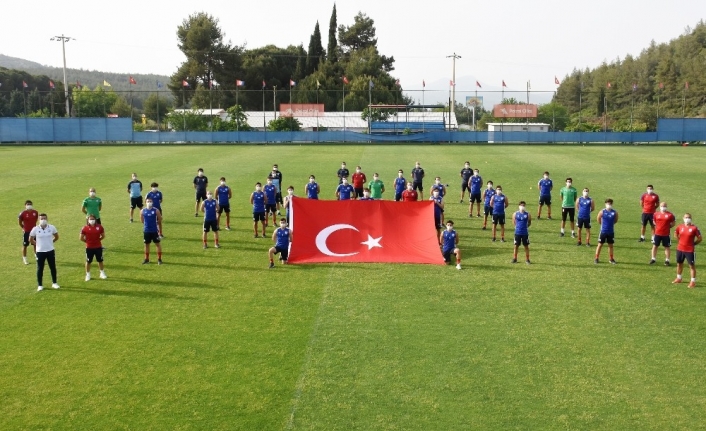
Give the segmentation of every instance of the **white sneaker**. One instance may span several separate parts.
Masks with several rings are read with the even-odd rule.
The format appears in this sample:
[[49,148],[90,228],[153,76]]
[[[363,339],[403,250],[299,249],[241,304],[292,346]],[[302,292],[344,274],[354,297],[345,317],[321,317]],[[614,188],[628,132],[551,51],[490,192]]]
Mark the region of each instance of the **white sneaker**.
[[42,291],[44,289],[43,286],[38,286],[37,291]]
[[55,289],[59,289],[60,287],[61,286],[57,283],[52,283],[52,288]]
[[106,276],[105,272],[101,271],[100,274],[99,278],[100,277],[102,279],[107,279],[107,274]]
[[461,264],[460,263],[456,265],[456,269],[459,270],[463,269],[461,268]]
[[86,273],[85,280],[86,282],[91,280],[91,276],[90,273]]
[[26,257],[23,257],[23,263],[26,265],[30,264],[29,263]]

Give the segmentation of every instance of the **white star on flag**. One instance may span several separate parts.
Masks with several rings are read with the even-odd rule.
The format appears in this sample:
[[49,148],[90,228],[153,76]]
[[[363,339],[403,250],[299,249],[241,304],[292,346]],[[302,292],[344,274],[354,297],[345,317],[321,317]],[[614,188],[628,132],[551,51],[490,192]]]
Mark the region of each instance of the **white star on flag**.
[[379,244],[380,240],[381,242],[382,237],[376,238],[374,238],[368,234],[368,240],[360,243],[368,246],[368,250],[370,250],[375,247],[379,247],[382,248],[382,245]]

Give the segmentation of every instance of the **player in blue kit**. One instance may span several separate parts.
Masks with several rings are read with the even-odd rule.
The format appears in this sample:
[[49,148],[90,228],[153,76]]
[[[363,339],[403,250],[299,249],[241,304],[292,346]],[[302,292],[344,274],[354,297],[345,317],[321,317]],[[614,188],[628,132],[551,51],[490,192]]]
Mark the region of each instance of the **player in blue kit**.
[[140,219],[143,224],[144,250],[145,255],[142,263],[147,265],[150,261],[150,244],[154,241],[158,255],[158,265],[162,265],[162,250],[159,235],[158,225],[161,221],[161,213],[153,207],[153,202],[149,199],[145,199],[145,207],[140,212]]
[[133,223],[133,218],[134,210],[136,207],[141,211],[143,207],[142,190],[142,183],[138,179],[136,173],[132,173],[131,181],[127,184],[127,190],[130,196],[130,223]]
[[201,209],[204,214],[203,232],[202,237],[204,249],[208,248],[207,241],[207,233],[212,230],[214,234],[214,238],[215,248],[220,248],[218,232],[219,228],[217,215],[219,207],[218,203],[214,198],[213,194],[209,191],[207,194],[207,199],[202,202]]
[[306,185],[305,187],[306,193],[308,199],[318,199],[318,196],[320,192],[320,188],[318,184],[315,179],[315,178],[314,174],[310,175],[309,181]]
[[578,229],[578,239],[577,246],[582,246],[582,229],[586,228],[586,245],[590,248],[591,213],[595,208],[595,203],[592,198],[589,197],[589,188],[584,188],[582,192],[582,196],[576,200],[576,207],[578,214],[577,221]]
[[614,226],[618,221],[618,212],[612,208],[613,200],[611,199],[606,199],[605,204],[605,208],[598,213],[597,221],[601,226],[599,241],[596,251],[594,263],[598,264],[601,251],[603,244],[607,242],[609,247],[610,263],[615,265],[616,263],[613,252],[614,236]]
[[280,259],[283,264],[287,264],[289,244],[292,242],[292,235],[291,231],[287,226],[287,222],[285,218],[280,218],[280,227],[273,232],[272,238],[275,243],[275,246],[269,249],[269,269],[274,268],[274,254],[280,254]]
[[364,188],[363,191],[363,196],[357,200],[364,201],[368,201],[373,200],[375,199],[371,197],[371,192],[369,188]]
[[[145,198],[147,199],[151,199],[153,203],[153,208],[154,208],[160,211],[160,214],[163,218],[163,213],[162,209],[161,204],[163,200],[163,196],[162,192],[158,188],[158,183],[152,182],[150,186],[151,188],[150,192],[148,192]],[[158,222],[158,230],[160,239],[164,238],[163,237],[162,218]]]
[[253,206],[253,218],[254,238],[258,238],[258,221],[262,222],[262,237],[266,237],[266,216],[265,211],[267,202],[267,198],[265,194],[262,190],[262,186],[260,182],[255,183],[255,191],[251,193],[250,202]]
[[512,222],[515,227],[514,247],[512,263],[517,263],[517,257],[520,244],[524,246],[526,259],[525,263],[530,265],[529,234],[528,229],[531,224],[531,216],[526,210],[526,205],[525,201],[520,201],[518,211],[513,214]]
[[434,221],[435,227],[437,231],[437,235],[441,235],[442,223],[442,217],[444,206],[443,198],[440,194],[439,190],[432,191],[432,196],[428,199],[434,202]]
[[220,230],[220,221],[221,215],[224,211],[226,214],[226,225],[225,229],[229,231],[231,230],[230,225],[230,200],[232,197],[232,190],[226,183],[226,178],[221,176],[219,185],[214,192],[219,207],[218,212],[217,219],[219,228]]
[[277,207],[277,187],[273,183],[273,176],[268,176],[265,186],[263,188],[263,192],[265,193],[267,200],[265,211],[265,226],[269,225],[268,220],[271,213],[273,226],[277,225],[276,224],[276,214],[278,210]]
[[490,204],[492,198],[495,194],[494,186],[492,181],[487,181],[487,187],[483,194],[484,204],[484,222],[482,230],[486,230],[487,226],[488,217],[490,216],[492,221],[492,207]]
[[551,192],[553,188],[553,183],[549,176],[549,172],[545,171],[543,175],[543,178],[538,181],[539,197],[539,206],[538,210],[537,219],[541,218],[542,207],[545,205],[547,206],[547,218],[551,221]]
[[335,193],[338,200],[346,200],[355,199],[355,190],[352,185],[348,183],[347,177],[341,177],[341,184],[338,185]]
[[403,170],[399,168],[397,179],[396,177],[393,183],[393,186],[395,190],[395,201],[402,201],[402,193],[405,191],[407,182],[403,175]]
[[477,207],[476,213],[476,217],[480,218],[481,198],[482,177],[480,175],[478,169],[474,169],[473,174],[469,179],[468,183],[469,191],[469,217],[472,217],[473,209],[473,204],[476,203]]
[[504,236],[505,228],[505,209],[509,206],[509,201],[502,191],[502,186],[498,185],[496,188],[494,196],[490,199],[490,205],[492,208],[492,218],[493,222],[492,235],[492,241],[496,242],[496,228],[499,223],[501,227],[501,242],[505,242]]
[[454,254],[456,258],[456,269],[461,271],[461,253],[458,247],[459,238],[458,234],[454,229],[454,223],[451,219],[446,222],[446,230],[440,234],[439,240],[442,247],[442,252],[445,262],[447,263],[451,262],[451,254]]

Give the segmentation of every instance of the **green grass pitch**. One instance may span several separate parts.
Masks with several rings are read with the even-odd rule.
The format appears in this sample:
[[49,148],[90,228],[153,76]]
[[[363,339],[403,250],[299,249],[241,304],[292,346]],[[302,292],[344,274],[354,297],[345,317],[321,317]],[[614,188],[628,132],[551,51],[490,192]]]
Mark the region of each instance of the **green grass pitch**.
[[[473,146],[220,146],[0,147],[1,198],[0,312],[0,430],[586,430],[706,430],[706,281],[699,281],[697,290],[671,284],[676,268],[660,265],[648,265],[650,243],[639,243],[640,196],[649,182],[678,218],[690,211],[696,225],[706,229],[704,149],[691,147]],[[338,166],[344,159],[350,169],[360,163],[370,179],[376,171],[386,183],[388,200],[398,167],[408,173],[417,159],[426,170],[428,188],[436,174],[450,184],[445,217],[455,219],[463,255],[462,272],[451,266],[356,264],[293,265],[267,270],[270,240],[254,239],[248,198],[256,181],[263,181],[273,163],[278,163],[286,185],[294,185],[299,195],[312,172],[321,184],[323,198],[333,199]],[[459,204],[459,172],[466,159],[481,170],[482,178],[503,186],[513,211],[521,199],[536,216],[538,180],[546,169],[555,181],[553,221],[536,219],[530,230],[532,265],[511,265],[512,243],[492,243],[479,218],[467,218],[467,204]],[[605,197],[612,197],[621,217],[616,229],[616,265],[593,263],[594,248],[577,247],[569,235],[560,239],[558,190],[569,175],[578,189],[589,186],[599,209]],[[17,215],[29,198],[61,232],[56,246],[61,289],[36,292],[35,265],[22,265]],[[127,184],[134,170],[145,185],[157,180],[164,195],[164,266],[142,265],[141,225],[128,223]],[[201,249],[201,218],[194,218],[192,178],[201,166],[214,187],[223,175],[234,190],[234,231],[221,231],[222,249]],[[107,280],[84,282],[81,203],[91,185],[96,187],[104,206]]]

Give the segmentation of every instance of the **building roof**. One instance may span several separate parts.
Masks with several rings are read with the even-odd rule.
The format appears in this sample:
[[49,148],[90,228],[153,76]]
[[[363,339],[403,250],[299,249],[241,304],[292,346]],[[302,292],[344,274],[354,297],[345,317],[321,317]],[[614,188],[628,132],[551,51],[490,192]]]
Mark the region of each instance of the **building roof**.
[[[351,111],[349,112],[326,112],[318,117],[296,117],[305,129],[318,127],[322,127],[340,129],[344,128],[344,118],[346,128],[359,129],[366,129],[368,125],[367,121],[361,118],[362,111]],[[448,124],[448,112],[400,112],[397,117],[391,116],[387,121],[393,124],[396,120],[402,122],[439,122],[446,121]],[[261,128],[275,118],[273,111],[245,111],[248,124],[254,128]],[[451,118],[451,128],[459,127],[454,114]],[[277,111],[277,117],[282,116]]]

